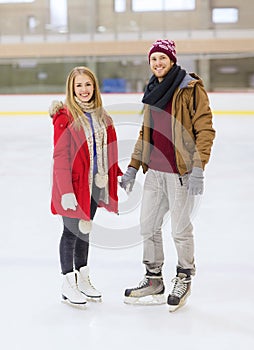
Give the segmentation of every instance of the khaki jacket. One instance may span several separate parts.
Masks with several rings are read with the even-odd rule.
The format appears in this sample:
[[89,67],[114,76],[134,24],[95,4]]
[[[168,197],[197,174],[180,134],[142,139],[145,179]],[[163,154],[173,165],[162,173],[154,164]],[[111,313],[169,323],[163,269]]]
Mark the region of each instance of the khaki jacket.
[[[212,146],[215,135],[215,131],[212,124],[212,115],[207,94],[202,81],[196,74],[187,74],[175,92],[172,99],[172,141],[174,146],[176,163],[179,174],[182,175],[191,171],[193,167],[199,167],[204,169],[209,160]],[[145,105],[143,122],[139,137],[135,145],[130,164],[128,165],[138,169],[142,166],[144,174],[148,170],[152,146],[152,129],[151,108],[149,105]]]

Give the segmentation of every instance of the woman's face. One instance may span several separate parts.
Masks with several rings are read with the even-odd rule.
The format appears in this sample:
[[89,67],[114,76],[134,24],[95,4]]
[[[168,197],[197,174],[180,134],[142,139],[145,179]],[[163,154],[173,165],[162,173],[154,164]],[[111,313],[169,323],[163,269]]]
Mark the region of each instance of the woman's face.
[[79,100],[83,102],[89,102],[93,96],[94,91],[94,87],[93,83],[91,79],[88,75],[84,74],[80,75],[77,75],[74,80],[74,93]]

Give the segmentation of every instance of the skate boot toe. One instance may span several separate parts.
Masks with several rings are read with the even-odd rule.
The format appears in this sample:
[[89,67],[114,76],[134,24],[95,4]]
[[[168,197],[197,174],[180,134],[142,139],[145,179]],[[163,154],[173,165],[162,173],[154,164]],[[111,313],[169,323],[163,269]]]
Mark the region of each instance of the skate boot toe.
[[126,289],[124,295],[126,297],[130,297],[132,292],[132,289]]
[[171,305],[178,305],[180,302],[180,298],[176,296],[169,295],[167,301],[168,304]]

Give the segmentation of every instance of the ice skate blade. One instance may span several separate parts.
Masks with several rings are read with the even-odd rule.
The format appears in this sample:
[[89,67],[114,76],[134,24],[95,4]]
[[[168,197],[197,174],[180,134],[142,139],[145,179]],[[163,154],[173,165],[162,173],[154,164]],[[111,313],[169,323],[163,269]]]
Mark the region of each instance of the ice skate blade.
[[98,296],[93,296],[89,295],[82,291],[80,292],[86,297],[87,301],[98,302],[102,302],[102,295]]
[[174,312],[183,307],[184,305],[185,307],[186,301],[182,302],[184,303],[180,303],[177,305],[169,305],[169,312],[173,313]]
[[88,302],[101,303],[102,301],[102,297],[94,297],[88,296],[84,294],[85,295]]
[[62,301],[62,303],[75,308],[84,310],[86,308],[87,304],[87,302],[81,303],[74,303],[70,301],[70,300],[63,296],[62,297],[61,303]]
[[162,295],[151,295],[143,297],[125,297],[124,299],[124,303],[134,305],[161,305],[166,303],[165,297],[164,294],[160,294]]

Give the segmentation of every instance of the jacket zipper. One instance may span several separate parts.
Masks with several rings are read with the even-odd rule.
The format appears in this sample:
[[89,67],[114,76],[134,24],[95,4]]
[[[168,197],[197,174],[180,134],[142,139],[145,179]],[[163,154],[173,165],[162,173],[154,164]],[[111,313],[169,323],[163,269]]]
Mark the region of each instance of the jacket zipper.
[[[178,165],[176,159],[176,155],[175,138],[175,129],[176,119],[173,115],[173,126],[172,131],[173,141],[174,157],[175,164],[178,172],[179,181],[181,185],[182,186],[183,186],[183,182],[182,177],[179,171]],[[175,101],[178,97],[179,93],[178,93],[175,99]],[[173,110],[173,106],[172,104],[172,108]],[[172,116],[171,114],[171,118],[172,120]]]

